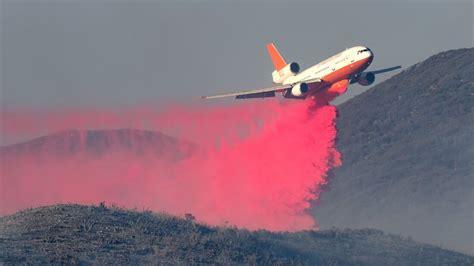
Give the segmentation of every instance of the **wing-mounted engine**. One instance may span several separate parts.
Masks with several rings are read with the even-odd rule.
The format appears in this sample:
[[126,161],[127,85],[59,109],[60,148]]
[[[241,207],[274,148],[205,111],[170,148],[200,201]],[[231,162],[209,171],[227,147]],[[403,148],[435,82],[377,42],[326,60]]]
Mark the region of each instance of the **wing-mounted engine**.
[[293,62],[289,64],[288,64],[284,67],[278,71],[278,70],[273,71],[272,74],[273,82],[279,84],[279,83],[283,83],[286,79],[292,76],[294,76],[300,71],[300,67],[297,63]]
[[[373,84],[375,80],[375,74],[371,72],[362,72],[356,79],[355,81],[359,84],[363,86],[367,86]],[[353,81],[352,83],[354,83]]]
[[305,99],[306,97],[306,95],[309,89],[309,87],[307,83],[299,83],[297,84],[296,84],[292,87],[288,89],[287,90],[284,94],[283,96],[286,98],[299,99]]
[[300,97],[307,93],[309,88],[308,89],[308,85],[305,83],[297,83],[299,84],[295,84],[291,89],[291,93],[293,96]]

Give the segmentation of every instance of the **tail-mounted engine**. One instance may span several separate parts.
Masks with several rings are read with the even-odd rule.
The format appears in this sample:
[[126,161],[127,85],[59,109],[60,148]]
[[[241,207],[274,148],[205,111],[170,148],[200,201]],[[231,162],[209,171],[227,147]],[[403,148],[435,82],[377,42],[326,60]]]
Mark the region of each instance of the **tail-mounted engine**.
[[276,83],[283,83],[287,78],[295,75],[300,71],[300,67],[297,63],[293,62],[293,63],[288,64],[284,67],[278,71],[278,70],[273,71],[272,74],[273,82]]

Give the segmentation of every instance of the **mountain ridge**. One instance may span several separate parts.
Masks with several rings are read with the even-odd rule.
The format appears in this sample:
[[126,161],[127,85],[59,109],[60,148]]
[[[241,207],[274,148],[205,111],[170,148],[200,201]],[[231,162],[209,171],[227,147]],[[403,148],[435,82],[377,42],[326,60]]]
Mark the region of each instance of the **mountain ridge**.
[[179,160],[187,157],[197,149],[197,145],[188,141],[175,138],[156,131],[137,129],[124,128],[122,129],[90,129],[86,130],[70,129],[34,138],[24,142],[2,146],[0,146],[0,154],[5,156],[23,154],[58,156],[73,156],[84,152],[92,155],[99,156],[114,151],[129,153],[135,155],[151,155],[171,160]]
[[418,240],[445,246],[473,254],[474,230],[471,225],[474,218],[473,168],[474,148],[474,114],[472,110],[474,103],[474,48],[464,48],[440,53],[408,68],[398,74],[339,106],[337,125],[338,129],[337,144],[343,159],[342,166],[332,171],[330,180],[313,211],[322,228],[339,227],[372,227],[393,233],[411,236]]

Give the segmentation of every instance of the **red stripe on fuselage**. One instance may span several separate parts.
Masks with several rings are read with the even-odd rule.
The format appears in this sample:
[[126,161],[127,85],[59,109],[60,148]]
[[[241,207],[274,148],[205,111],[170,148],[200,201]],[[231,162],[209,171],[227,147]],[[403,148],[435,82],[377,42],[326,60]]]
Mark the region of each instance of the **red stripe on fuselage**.
[[362,72],[364,70],[369,66],[373,59],[373,57],[369,57],[352,63],[327,75],[322,78],[323,81],[329,83],[334,83],[340,80],[349,78],[352,75],[356,73]]
[[[363,71],[369,66],[373,59],[373,56],[367,58],[356,61],[333,72],[321,78],[323,82],[310,84],[310,90],[312,95],[313,95],[321,91],[326,89],[330,89],[332,85],[342,80],[348,79],[355,74]],[[341,94],[345,92],[345,90],[339,90]]]

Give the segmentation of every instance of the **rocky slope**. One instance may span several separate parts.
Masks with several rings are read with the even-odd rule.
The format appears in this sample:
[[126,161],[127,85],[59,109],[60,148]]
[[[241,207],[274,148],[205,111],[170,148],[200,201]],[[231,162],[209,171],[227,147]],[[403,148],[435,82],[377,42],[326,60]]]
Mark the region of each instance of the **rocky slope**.
[[339,109],[337,145],[343,156],[343,165],[331,173],[331,180],[313,211],[322,228],[339,227],[359,228],[364,227],[378,228],[388,232],[411,236],[415,239],[474,254],[474,140],[474,48],[442,52],[429,58],[425,61],[408,68],[399,74],[341,105]]

